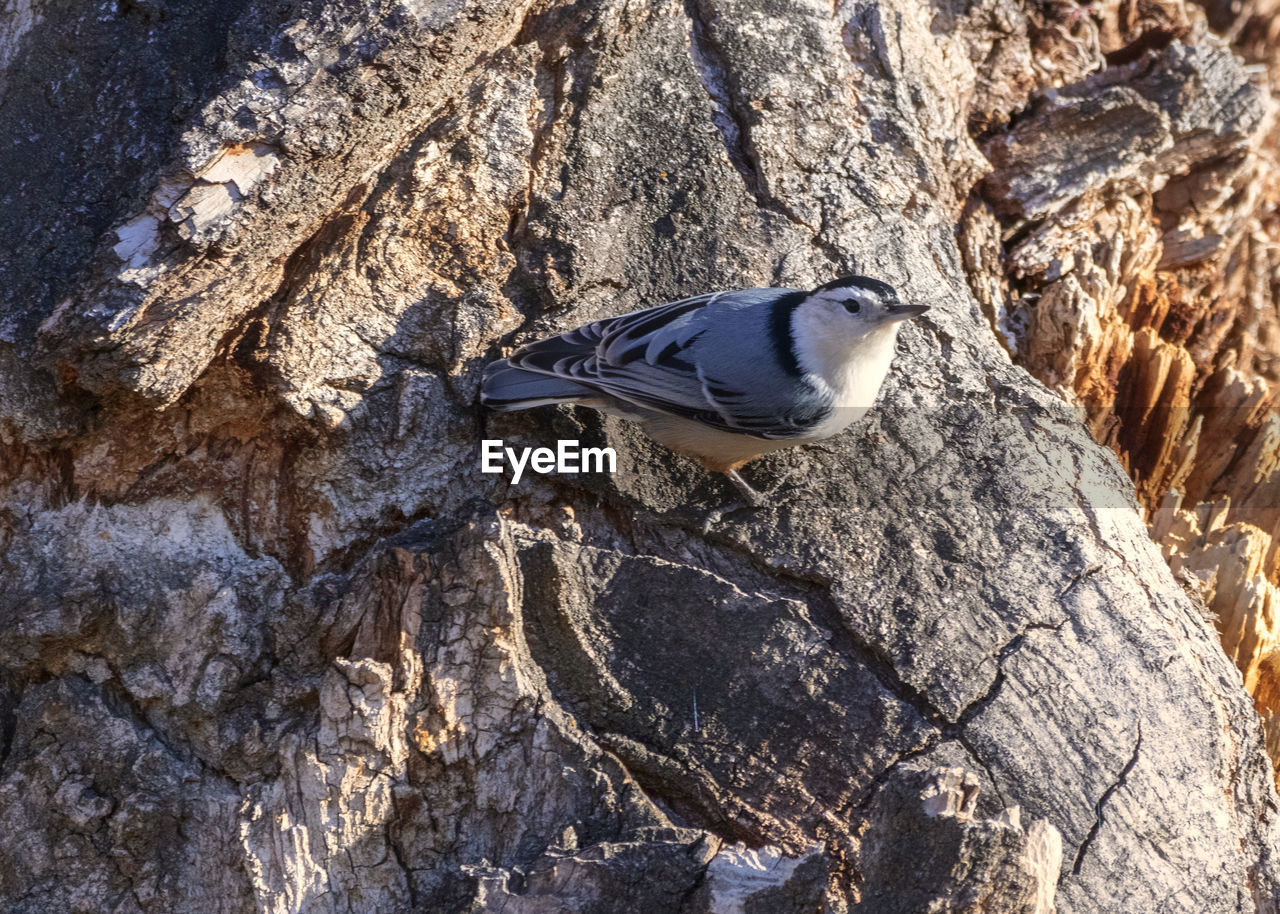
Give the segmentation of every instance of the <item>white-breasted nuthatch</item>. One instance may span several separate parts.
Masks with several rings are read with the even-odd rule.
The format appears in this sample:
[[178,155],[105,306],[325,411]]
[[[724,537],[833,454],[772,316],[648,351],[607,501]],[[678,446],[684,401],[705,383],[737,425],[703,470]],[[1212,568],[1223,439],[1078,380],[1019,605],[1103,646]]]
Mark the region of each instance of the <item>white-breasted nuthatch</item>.
[[726,474],[754,505],[760,496],[736,472],[747,461],[782,448],[814,442],[835,435],[863,416],[874,402],[891,364],[900,323],[929,309],[927,305],[903,305],[891,285],[866,277],[849,275],[808,291],[772,288],[709,293],[590,323],[560,335],[532,342],[486,367],[480,401],[495,409],[514,410],[549,404],[576,403],[639,421],[651,437],[672,449],[698,459],[707,469]]

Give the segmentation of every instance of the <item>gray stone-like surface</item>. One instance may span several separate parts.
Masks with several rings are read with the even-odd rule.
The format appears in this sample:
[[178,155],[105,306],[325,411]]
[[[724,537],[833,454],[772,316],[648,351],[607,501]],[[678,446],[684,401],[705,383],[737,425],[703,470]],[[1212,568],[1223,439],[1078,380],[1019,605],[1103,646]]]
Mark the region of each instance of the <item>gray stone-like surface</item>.
[[[1277,800],[1256,717],[1235,670],[1150,543],[1123,471],[1062,402],[1010,363],[969,289],[999,287],[990,262],[959,254],[955,222],[987,164],[968,129],[1003,121],[1032,90],[1013,65],[1031,46],[1024,9],[1002,2],[962,12],[905,0],[689,0],[345,3],[316,0],[204,12],[180,3],[21,7],[0,24],[6,95],[0,114],[13,143],[33,134],[25,98],[65,105],[59,118],[39,109],[41,144],[74,157],[7,154],[11,209],[0,222],[9,271],[0,359],[0,805],[0,897],[8,910],[379,912],[494,910],[758,911],[853,905],[885,864],[916,768],[966,769],[981,789],[960,832],[980,833],[1009,806],[1063,836],[1054,902],[1059,912],[1275,912]],[[933,311],[906,329],[879,410],[825,447],[783,452],[748,468],[747,477],[784,486],[767,506],[703,523],[734,491],[619,421],[571,409],[488,416],[475,405],[480,368],[508,342],[712,287],[814,284],[851,268],[886,279]],[[1234,152],[1256,126],[1257,100],[1231,55],[1203,33],[1083,83],[1090,61],[1060,70],[1064,135],[1121,94],[1196,149]],[[522,445],[573,437],[619,449],[618,475],[507,480],[478,472],[482,437]],[[1063,158],[1014,138],[1005,176],[1010,200],[1039,199],[1025,168]],[[786,861],[771,884],[746,892],[740,843]],[[177,105],[180,81],[153,85],[166,64],[182,75],[208,46],[226,48]],[[133,27],[157,37],[144,54],[83,54]],[[1107,161],[1081,180],[1098,194],[1147,180],[1141,168],[1114,180]],[[23,65],[70,43],[64,87]],[[1148,143],[1142,119],[1107,115],[1122,150]],[[952,880],[956,860],[938,860],[920,886]],[[990,910],[1028,910],[1019,892]]]

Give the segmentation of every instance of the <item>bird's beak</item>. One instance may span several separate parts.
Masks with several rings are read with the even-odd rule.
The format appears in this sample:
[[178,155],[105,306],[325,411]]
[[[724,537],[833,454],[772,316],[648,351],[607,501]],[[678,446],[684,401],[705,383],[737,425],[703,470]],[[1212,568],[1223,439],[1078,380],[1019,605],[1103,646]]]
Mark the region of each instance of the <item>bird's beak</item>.
[[886,310],[889,315],[891,320],[899,321],[909,319],[920,315],[931,309],[929,305],[915,304],[899,304],[889,306]]

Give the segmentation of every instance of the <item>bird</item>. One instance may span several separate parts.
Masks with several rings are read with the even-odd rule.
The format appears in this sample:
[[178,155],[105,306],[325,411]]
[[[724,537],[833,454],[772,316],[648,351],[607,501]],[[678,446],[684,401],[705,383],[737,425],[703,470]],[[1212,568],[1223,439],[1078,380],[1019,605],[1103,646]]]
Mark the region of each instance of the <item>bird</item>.
[[891,284],[869,277],[849,274],[808,290],[773,287],[711,292],[588,323],[564,333],[530,342],[486,366],[481,383],[481,404],[503,412],[554,404],[577,404],[639,422],[650,437],[674,451],[695,458],[708,470],[724,474],[754,507],[764,499],[737,471],[748,461],[783,448],[816,442],[841,432],[869,411],[890,368],[901,323],[928,311],[928,304],[903,304]]

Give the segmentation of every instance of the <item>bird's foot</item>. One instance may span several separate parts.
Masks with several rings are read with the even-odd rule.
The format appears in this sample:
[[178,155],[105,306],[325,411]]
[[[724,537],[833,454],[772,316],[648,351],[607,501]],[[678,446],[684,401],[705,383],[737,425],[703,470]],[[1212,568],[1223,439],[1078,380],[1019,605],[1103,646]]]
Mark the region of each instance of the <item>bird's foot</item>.
[[747,483],[735,469],[729,469],[725,474],[742,495],[747,505],[754,508],[762,506],[766,501],[766,495],[759,492]]
[[708,515],[702,527],[704,534],[717,525],[728,515],[738,511],[758,509],[767,505],[772,497],[782,486],[785,476],[771,488],[762,492],[753,487],[735,470],[729,470],[724,472],[741,496],[712,510]]
[[763,490],[758,490],[749,485],[736,471],[731,471],[727,474],[751,507],[761,507],[770,502],[780,493],[786,489],[791,487],[790,480],[796,474],[796,469],[785,469],[775,476],[770,487]]
[[729,515],[740,511],[757,509],[765,503],[765,497],[748,484],[735,470],[723,471],[740,494],[740,498],[735,498],[710,510],[704,518],[699,531],[704,536],[721,523]]
[[700,529],[704,535],[720,523],[727,516],[738,511],[758,509],[769,504],[773,497],[787,486],[788,481],[795,471],[788,470],[777,477],[771,487],[763,491],[753,488],[735,469],[723,472],[738,491],[741,497],[710,511]]
[[735,500],[735,502],[717,507],[712,509],[703,517],[701,525],[697,528],[699,535],[706,537],[713,529],[720,525],[725,515],[730,512],[745,507]]

